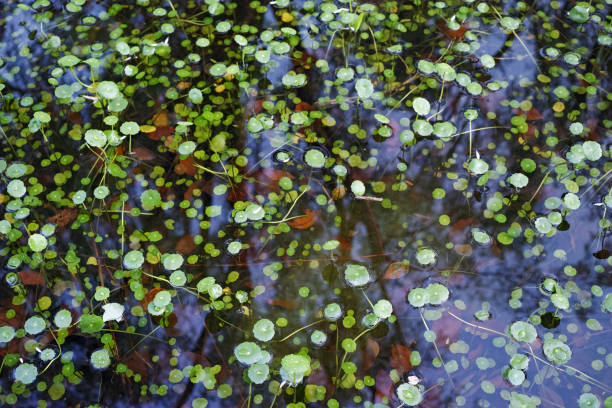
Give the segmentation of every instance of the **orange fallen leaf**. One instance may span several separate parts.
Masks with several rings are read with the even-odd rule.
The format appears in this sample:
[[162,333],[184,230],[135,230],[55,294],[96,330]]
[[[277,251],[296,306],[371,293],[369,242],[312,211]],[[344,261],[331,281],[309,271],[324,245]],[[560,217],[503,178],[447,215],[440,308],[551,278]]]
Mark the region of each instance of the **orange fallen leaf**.
[[169,123],[167,111],[161,111],[159,112],[153,116],[153,124],[157,127],[161,127],[168,126]]
[[295,304],[291,300],[287,299],[268,299],[267,302],[269,305],[283,307],[281,308],[292,310],[296,308]]
[[288,222],[291,227],[298,229],[306,229],[311,227],[316,221],[318,215],[318,211],[313,211],[309,209],[305,209],[306,214],[298,217]]
[[384,279],[397,279],[402,277],[409,271],[409,266],[401,262],[392,262],[388,267],[383,278]]

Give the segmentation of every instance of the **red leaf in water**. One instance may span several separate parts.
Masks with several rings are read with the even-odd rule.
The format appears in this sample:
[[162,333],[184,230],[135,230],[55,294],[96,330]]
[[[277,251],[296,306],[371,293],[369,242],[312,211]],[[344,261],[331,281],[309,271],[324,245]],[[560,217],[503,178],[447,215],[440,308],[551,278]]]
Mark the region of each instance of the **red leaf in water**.
[[182,237],[179,240],[176,245],[176,251],[184,255],[186,255],[192,252],[196,247],[196,245],[193,238],[190,234],[187,234]]
[[71,113],[67,115],[67,120],[68,120],[73,123],[78,124],[82,124],[82,118],[79,112],[71,112]]
[[350,250],[352,246],[351,241],[342,236],[338,236],[334,238],[341,243],[340,244],[338,248],[338,249],[342,251],[348,251]]
[[463,24],[456,30],[451,30],[448,26],[444,20],[439,20],[436,24],[437,28],[446,36],[454,40],[462,39],[468,29],[469,28],[467,24]]
[[26,285],[39,285],[44,286],[45,284],[44,277],[38,272],[30,270],[23,270],[17,273],[21,282]]
[[392,356],[390,360],[392,366],[398,371],[399,375],[409,371],[412,368],[410,360],[411,349],[408,347],[400,344],[396,344],[391,347]]
[[75,208],[65,208],[57,213],[57,214],[47,219],[47,223],[55,224],[59,229],[64,228],[68,225],[72,223],[76,218],[78,214],[78,210]]
[[474,221],[474,220],[473,216],[469,218],[459,219],[458,221],[453,224],[451,228],[454,230],[458,231],[462,231]]
[[239,184],[234,186],[228,190],[227,195],[226,197],[228,201],[232,202],[241,201],[246,201],[248,197],[247,196],[246,192],[244,190],[246,187],[245,183],[241,183]]
[[278,306],[283,308],[286,309],[292,310],[296,308],[296,307],[292,300],[288,299],[269,299],[268,298],[267,303],[272,306]]
[[192,157],[188,157],[185,159],[180,161],[175,167],[175,172],[180,175],[189,174],[187,175],[194,176],[196,173],[196,168],[193,163],[193,159]]
[[157,141],[162,139],[162,137],[166,137],[171,135],[174,134],[174,127],[170,126],[158,126],[155,131],[146,134],[150,139],[155,140]]
[[531,107],[531,109],[527,112],[526,117],[527,120],[534,120],[541,119],[543,118],[541,114],[538,110],[533,107]]
[[318,216],[318,211],[313,211],[309,209],[305,209],[305,215],[298,217],[288,222],[291,227],[298,229],[306,229],[310,227],[315,223]]
[[140,160],[147,161],[151,160],[155,158],[155,154],[149,149],[145,147],[141,146],[140,146],[133,149],[134,156]]
[[302,101],[296,105],[295,110],[296,112],[305,111],[310,111],[314,110],[314,107],[310,104],[307,102]]
[[383,278],[384,280],[391,279],[397,279],[402,277],[408,272],[409,268],[408,266],[401,262],[392,262],[388,267]]

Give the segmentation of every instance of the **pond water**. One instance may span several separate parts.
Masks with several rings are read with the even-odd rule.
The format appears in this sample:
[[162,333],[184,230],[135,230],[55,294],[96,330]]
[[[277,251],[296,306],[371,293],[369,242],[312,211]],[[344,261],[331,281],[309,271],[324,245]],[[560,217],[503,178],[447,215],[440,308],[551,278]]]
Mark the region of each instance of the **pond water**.
[[399,407],[612,407],[612,291],[610,239],[611,178],[610,1],[362,1],[79,0],[7,0],[0,7],[0,278],[0,405],[26,407]]

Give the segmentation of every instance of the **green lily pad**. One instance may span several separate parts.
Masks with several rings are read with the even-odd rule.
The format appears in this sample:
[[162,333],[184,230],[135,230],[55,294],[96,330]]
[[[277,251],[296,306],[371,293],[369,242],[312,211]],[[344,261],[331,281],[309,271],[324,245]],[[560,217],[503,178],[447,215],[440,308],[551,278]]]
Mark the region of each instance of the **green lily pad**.
[[96,129],[88,129],[85,133],[85,140],[89,145],[94,147],[103,148],[107,143],[107,137],[105,133],[100,130]]
[[506,376],[507,379],[512,385],[517,386],[522,384],[525,380],[525,373],[521,370],[514,368],[512,368],[507,371]]
[[489,166],[485,161],[478,158],[474,158],[469,161],[468,166],[469,171],[477,175],[483,174],[487,172],[489,170]]
[[429,303],[429,292],[422,288],[415,288],[409,291],[408,300],[410,304],[414,307],[421,307],[428,303]]
[[423,398],[423,394],[420,389],[416,386],[412,384],[407,383],[403,383],[398,386],[396,390],[397,396],[402,403],[408,406],[416,406],[422,402]]
[[16,179],[17,180],[12,180],[8,183],[7,188],[7,192],[13,197],[18,198],[23,197],[26,193],[27,191],[24,183],[20,180]]
[[365,78],[359,78],[355,83],[355,88],[357,91],[359,97],[362,98],[368,98],[373,95],[374,89],[372,82],[369,79]]
[[521,188],[525,187],[528,183],[529,180],[528,177],[521,173],[513,173],[507,180],[510,184],[517,188]]
[[344,276],[347,283],[352,287],[358,287],[366,285],[370,280],[370,274],[365,266],[353,264],[348,264],[344,272]]
[[255,324],[253,328],[253,333],[255,338],[263,342],[267,342],[271,340],[274,336],[275,332],[274,327],[274,323],[267,319],[259,319]]
[[326,159],[325,155],[321,150],[317,149],[310,149],[304,154],[304,159],[308,165],[314,168],[320,168],[324,167]]
[[[578,404],[579,408],[599,408],[601,404],[599,400],[595,394],[591,393],[582,393],[578,399]],[[608,408],[608,404],[604,404],[604,408]]]
[[62,57],[57,61],[60,66],[67,67],[72,67],[78,64],[81,60],[77,57],[73,55],[67,55]]
[[9,342],[14,338],[16,333],[13,327],[9,326],[0,326],[0,343],[7,343]]
[[302,382],[303,378],[310,370],[310,360],[302,354],[290,354],[283,357],[281,361],[281,370],[280,370],[283,380],[288,382],[292,385],[296,385]]
[[110,193],[110,191],[108,187],[104,186],[98,186],[93,190],[94,197],[101,200],[107,197]]
[[247,373],[249,380],[255,384],[262,384],[266,381],[269,376],[269,365],[260,363],[256,363],[249,366]]
[[95,369],[101,369],[99,370],[105,369],[109,367],[111,363],[110,354],[108,350],[104,348],[96,350],[92,353],[90,357],[90,361],[92,365]]
[[510,334],[515,340],[530,343],[534,341],[537,336],[537,332],[534,326],[530,323],[521,321],[518,321],[513,323],[510,327]]
[[417,261],[422,265],[431,265],[435,263],[437,258],[436,252],[433,249],[429,248],[422,248],[420,249],[419,249],[416,255]]
[[243,342],[234,347],[234,354],[238,360],[240,362],[247,365],[255,364],[260,360],[261,356],[261,350],[259,346],[255,343],[251,342]]
[[385,299],[380,299],[374,306],[373,311],[375,315],[381,319],[386,319],[392,315],[393,309],[391,302]]
[[500,23],[502,27],[508,30],[516,30],[519,28],[520,22],[519,20],[511,17],[505,17],[501,18]]
[[567,362],[571,359],[572,354],[571,350],[565,343],[558,339],[550,338],[543,343],[543,350],[546,357],[549,361],[555,364],[563,364]]
[[71,313],[67,310],[66,309],[62,309],[55,314],[54,321],[55,326],[59,328],[65,328],[69,327],[72,323],[72,317]]
[[354,180],[351,184],[350,189],[351,187],[351,190],[355,196],[363,196],[365,193],[366,188],[365,187],[364,183],[360,180]]
[[418,115],[423,116],[427,115],[430,111],[431,107],[429,101],[428,102],[425,98],[419,97],[418,97],[413,100],[412,107],[413,109]]
[[132,250],[124,255],[123,262],[124,267],[129,270],[139,269],[144,263],[144,256],[141,251],[136,250]]
[[103,97],[107,99],[113,99],[119,96],[120,94],[118,86],[114,82],[110,81],[103,81],[98,84],[97,89],[97,93]]
[[28,242],[28,244],[31,250],[35,252],[41,252],[47,247],[48,243],[48,242],[45,236],[41,234],[33,234],[29,237]]
[[327,335],[322,331],[318,330],[314,330],[311,335],[310,337],[310,341],[316,346],[321,346],[325,344],[327,340]]
[[170,304],[171,302],[171,295],[169,291],[164,290],[156,293],[153,299],[153,303],[158,307],[162,308]]
[[154,209],[161,204],[161,197],[160,193],[156,190],[152,189],[148,189],[141,192],[140,199],[141,205],[144,210],[150,211]]
[[125,135],[135,135],[139,133],[140,132],[140,128],[138,124],[137,123],[132,121],[128,121],[121,124],[120,128],[120,132]]
[[324,315],[327,320],[332,321],[337,321],[342,315],[342,309],[340,305],[336,303],[329,303],[324,309]]
[[182,255],[178,254],[167,254],[162,257],[162,262],[164,266],[167,270],[172,271],[179,269],[182,265],[184,261],[184,259]]
[[14,371],[14,376],[16,380],[24,384],[29,384],[33,383],[38,375],[38,371],[37,367],[32,364],[28,363],[21,363]]
[[439,283],[433,283],[428,286],[425,290],[428,296],[429,302],[434,305],[439,305],[443,303],[448,299],[450,294],[448,289],[443,285]]

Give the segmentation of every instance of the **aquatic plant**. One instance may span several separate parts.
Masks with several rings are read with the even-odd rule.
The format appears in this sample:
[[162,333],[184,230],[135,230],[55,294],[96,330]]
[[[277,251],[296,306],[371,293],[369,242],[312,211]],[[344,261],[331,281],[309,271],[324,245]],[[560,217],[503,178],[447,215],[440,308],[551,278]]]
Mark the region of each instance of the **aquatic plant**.
[[377,407],[432,405],[536,407],[554,398],[582,406],[610,406],[608,320],[612,307],[609,237],[612,188],[609,53],[611,44],[610,1],[559,2],[286,0],[237,2],[213,0],[167,1],[9,1],[0,5],[0,213],[0,356],[0,405],[75,405],[298,406],[312,405]]

